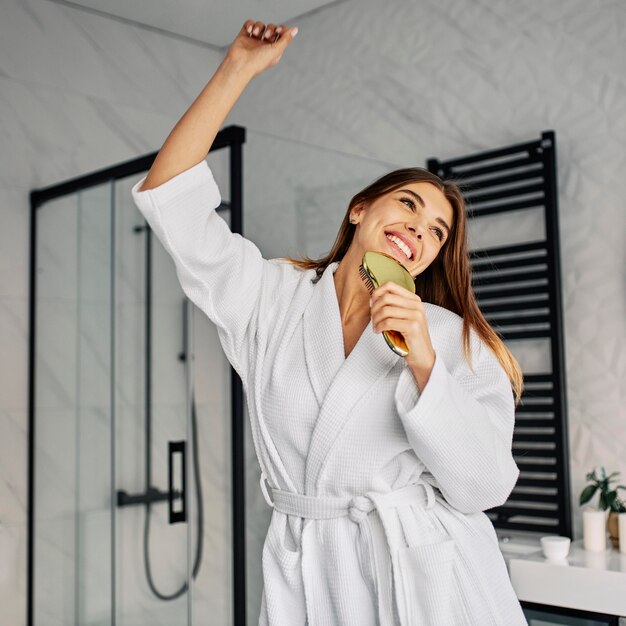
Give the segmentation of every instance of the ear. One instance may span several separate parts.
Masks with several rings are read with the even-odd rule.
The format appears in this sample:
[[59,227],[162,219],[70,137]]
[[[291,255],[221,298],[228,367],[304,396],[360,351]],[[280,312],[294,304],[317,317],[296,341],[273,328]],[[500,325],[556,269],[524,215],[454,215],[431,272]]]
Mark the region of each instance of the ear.
[[360,203],[360,204],[354,206],[351,211],[349,217],[351,219],[356,218],[361,216],[366,207],[365,208],[364,204]]

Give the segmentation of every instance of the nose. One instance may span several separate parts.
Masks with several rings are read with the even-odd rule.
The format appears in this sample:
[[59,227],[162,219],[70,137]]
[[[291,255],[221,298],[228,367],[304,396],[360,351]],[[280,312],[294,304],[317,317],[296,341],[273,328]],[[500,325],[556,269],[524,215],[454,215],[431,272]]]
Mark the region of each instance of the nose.
[[409,226],[409,229],[415,233],[416,233],[417,238],[420,240],[422,239],[422,228],[421,223],[417,228],[413,226]]

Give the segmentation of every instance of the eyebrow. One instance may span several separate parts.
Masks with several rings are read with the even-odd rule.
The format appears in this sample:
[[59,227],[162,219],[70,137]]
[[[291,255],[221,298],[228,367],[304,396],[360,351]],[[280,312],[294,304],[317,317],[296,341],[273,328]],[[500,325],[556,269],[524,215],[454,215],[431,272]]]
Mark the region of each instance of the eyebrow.
[[[413,191],[409,189],[402,189],[397,191],[399,192],[397,193],[404,192],[408,193],[413,196],[422,207],[425,208],[425,203],[422,197]],[[436,217],[436,221],[445,227],[447,231],[448,237],[450,233],[450,228],[446,222],[440,217]]]

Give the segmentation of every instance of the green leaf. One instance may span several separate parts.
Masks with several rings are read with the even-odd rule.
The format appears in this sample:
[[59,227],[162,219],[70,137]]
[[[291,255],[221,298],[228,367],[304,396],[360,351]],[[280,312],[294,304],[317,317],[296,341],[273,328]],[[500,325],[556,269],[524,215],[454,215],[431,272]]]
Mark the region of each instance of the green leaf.
[[596,491],[597,491],[598,487],[597,485],[590,485],[585,487],[580,496],[579,504],[582,505],[589,501],[594,496]]
[[601,510],[605,510],[609,507],[607,502],[605,493],[601,493],[600,495],[599,502],[599,507]]

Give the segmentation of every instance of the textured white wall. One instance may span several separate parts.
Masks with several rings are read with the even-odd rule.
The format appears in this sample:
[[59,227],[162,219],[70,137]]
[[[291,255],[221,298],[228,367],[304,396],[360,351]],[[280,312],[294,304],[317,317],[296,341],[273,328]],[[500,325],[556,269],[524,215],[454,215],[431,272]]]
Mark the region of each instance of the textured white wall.
[[[626,30],[626,9],[623,3],[594,0],[511,1],[430,0],[421,2],[353,0],[298,21],[299,35],[278,65],[254,80],[227,120],[265,133],[390,164],[423,165],[428,156],[446,158],[538,137],[540,130],[554,129],[557,133],[572,489],[575,537],[582,536],[577,500],[587,471],[601,464],[626,476],[626,315],[625,209],[626,73],[623,68],[623,34]],[[58,4],[28,0],[6,0],[0,10],[0,224],[0,531],[0,616],[2,623],[19,624],[25,621],[27,453],[28,191],[158,149],[174,124],[217,67],[222,56],[204,48]],[[249,201],[249,232],[267,257],[285,253],[260,225],[285,218],[268,210],[256,215]],[[310,172],[311,187],[322,185],[315,170]]]

